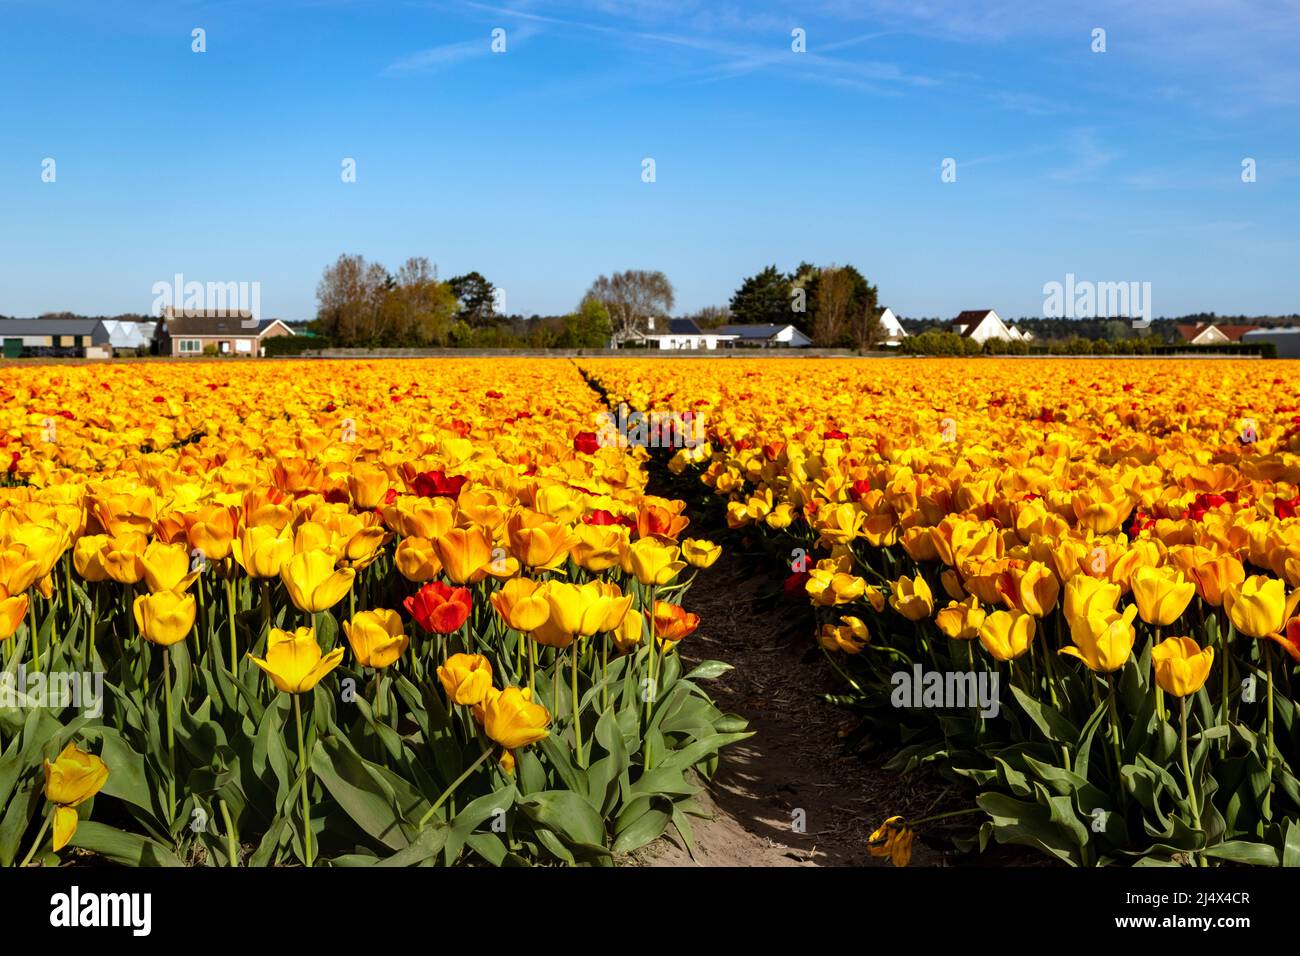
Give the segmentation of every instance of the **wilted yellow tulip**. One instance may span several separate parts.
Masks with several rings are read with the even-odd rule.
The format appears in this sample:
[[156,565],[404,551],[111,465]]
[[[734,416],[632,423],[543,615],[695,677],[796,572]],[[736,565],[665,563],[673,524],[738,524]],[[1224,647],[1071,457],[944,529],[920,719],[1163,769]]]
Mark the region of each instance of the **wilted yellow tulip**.
[[1151,657],[1157,683],[1166,692],[1179,697],[1184,697],[1197,692],[1204,684],[1212,669],[1215,652],[1211,645],[1202,649],[1192,637],[1168,637],[1152,648]]
[[327,610],[342,599],[351,588],[356,572],[350,568],[335,570],[335,557],[327,551],[309,551],[295,555],[282,566],[280,577],[293,603],[302,611],[312,613]]
[[80,749],[70,741],[52,763],[48,760],[43,761],[45,780],[44,795],[49,802],[55,805],[53,847],[56,852],[66,846],[76,832],[78,816],[76,807],[97,794],[103,787],[109,775],[109,769],[101,758]]
[[437,674],[449,701],[466,706],[475,706],[484,702],[493,686],[492,682],[493,672],[490,662],[483,655],[459,653],[449,657],[444,665],[437,668]]
[[872,856],[880,858],[889,858],[894,867],[903,867],[910,863],[914,835],[902,816],[891,816],[868,839],[868,850]]
[[251,661],[268,674],[275,686],[282,692],[296,694],[307,693],[341,662],[344,652],[342,647],[335,648],[326,655],[322,654],[313,628],[299,627],[292,633],[273,627],[269,634],[265,660],[248,655]]
[[343,622],[343,631],[357,661],[361,666],[379,669],[386,668],[398,660],[405,651],[409,643],[401,616],[395,610],[373,609],[357,613],[350,622]]
[[138,630],[147,641],[162,646],[170,646],[184,640],[194,625],[197,612],[197,603],[193,595],[183,592],[164,590],[137,597],[133,605],[133,613]]

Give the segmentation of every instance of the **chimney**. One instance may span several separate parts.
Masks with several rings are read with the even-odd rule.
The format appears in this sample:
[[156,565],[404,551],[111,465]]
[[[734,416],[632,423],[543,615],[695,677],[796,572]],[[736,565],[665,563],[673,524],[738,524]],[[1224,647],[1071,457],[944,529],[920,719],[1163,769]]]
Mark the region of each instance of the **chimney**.
[[654,332],[655,326],[655,319],[653,315],[647,317],[647,330],[650,332]]

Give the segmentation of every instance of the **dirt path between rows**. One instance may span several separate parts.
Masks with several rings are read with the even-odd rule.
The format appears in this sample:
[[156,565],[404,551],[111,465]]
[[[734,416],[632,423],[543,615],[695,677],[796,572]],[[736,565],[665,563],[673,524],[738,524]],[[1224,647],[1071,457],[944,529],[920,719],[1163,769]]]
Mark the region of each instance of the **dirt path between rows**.
[[[683,602],[701,617],[700,629],[683,643],[682,652],[687,661],[718,659],[736,668],[706,685],[721,709],[747,718],[755,736],[724,750],[718,774],[698,799],[713,816],[710,820],[692,818],[696,846],[694,860],[673,834],[639,852],[629,863],[647,866],[833,866],[890,865],[867,852],[868,835],[891,813],[917,815],[954,796],[949,788],[919,774],[903,776],[881,769],[882,759],[866,759],[844,747],[843,736],[856,722],[849,713],[821,699],[820,694],[839,691],[834,673],[806,636],[782,639],[782,610],[756,610],[758,597],[780,585],[772,579],[747,576],[736,558],[725,553],[719,563],[699,577]],[[917,842],[912,865],[943,865],[943,855]]]

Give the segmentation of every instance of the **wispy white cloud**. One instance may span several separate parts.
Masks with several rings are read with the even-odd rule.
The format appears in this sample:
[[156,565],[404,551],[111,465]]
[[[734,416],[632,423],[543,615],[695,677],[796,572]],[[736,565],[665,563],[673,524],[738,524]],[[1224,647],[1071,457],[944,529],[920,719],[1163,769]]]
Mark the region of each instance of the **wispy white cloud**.
[[1062,182],[1076,182],[1088,179],[1099,173],[1119,157],[1120,153],[1104,146],[1099,142],[1097,131],[1090,128],[1079,128],[1071,131],[1066,140],[1071,161],[1066,165],[1053,170],[1047,174],[1050,179]]

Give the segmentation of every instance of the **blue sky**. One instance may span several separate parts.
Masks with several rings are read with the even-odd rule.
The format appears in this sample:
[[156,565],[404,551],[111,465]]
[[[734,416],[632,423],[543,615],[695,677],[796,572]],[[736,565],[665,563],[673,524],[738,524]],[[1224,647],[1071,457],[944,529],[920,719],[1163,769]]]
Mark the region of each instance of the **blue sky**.
[[[310,318],[320,271],[341,253],[359,253],[395,269],[408,255],[428,256],[444,278],[476,268],[506,290],[509,312],[567,312],[596,275],[626,268],[663,269],[678,289],[678,312],[726,302],[742,278],[769,263],[854,263],[902,316],[951,316],[962,308],[995,307],[1006,317],[1041,313],[1044,282],[1078,280],[1151,282],[1155,314],[1300,311],[1300,5],[1274,0],[1154,0],[1084,3],[1018,0],[816,0],[806,3],[578,0],[570,2],[80,2],[0,0],[0,313],[147,311],[153,284],[182,272],[190,281],[260,281],[264,315]],[[357,183],[341,182],[341,161],[357,160]],[[207,53],[191,52],[193,28],[206,30]],[[491,31],[506,30],[506,53],[491,53]],[[943,159],[956,159],[957,182],[941,182]],[[1240,181],[1245,157],[1257,161],[1257,182]],[[806,30],[806,53],[791,51],[793,28]],[[56,160],[56,182],[40,181],[44,158]],[[641,181],[643,158],[655,159],[656,182]],[[1096,27],[1106,29],[1106,53],[1091,52]]]

